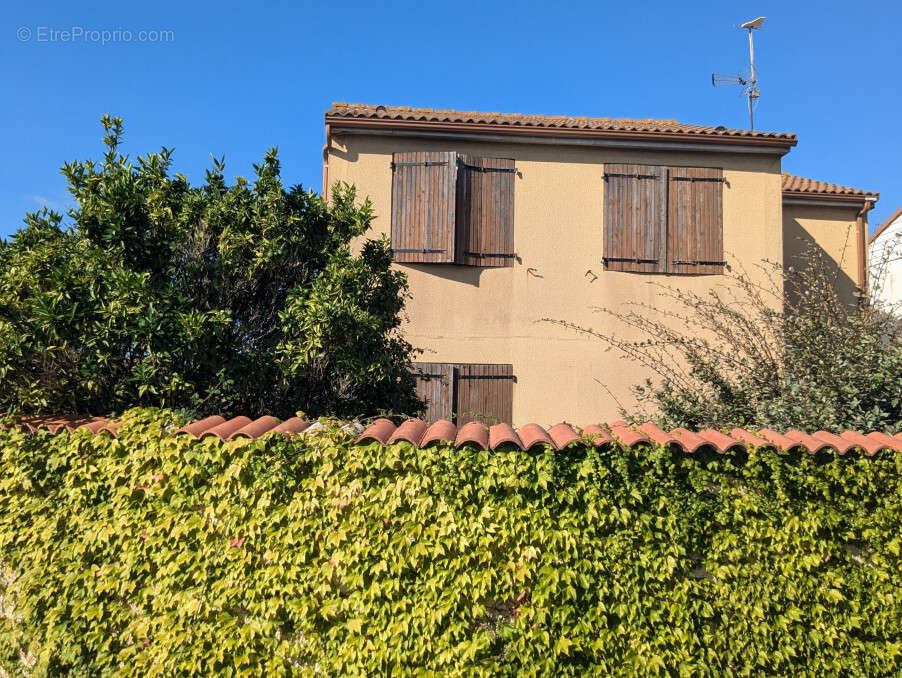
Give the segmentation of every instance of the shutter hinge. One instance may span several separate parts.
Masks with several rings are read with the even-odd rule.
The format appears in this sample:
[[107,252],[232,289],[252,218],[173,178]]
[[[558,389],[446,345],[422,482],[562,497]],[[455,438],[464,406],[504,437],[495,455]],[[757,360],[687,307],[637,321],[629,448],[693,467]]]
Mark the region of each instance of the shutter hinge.
[[657,175],[642,174],[626,173],[604,173],[602,178],[606,179],[610,177],[622,177],[626,178],[647,179],[656,179],[661,178]]
[[391,249],[391,253],[419,253],[426,254],[439,253],[443,253],[447,250],[441,249]]
[[726,178],[722,177],[690,177],[670,176],[671,180],[676,181],[699,182],[711,182],[724,183]]
[[609,262],[617,262],[640,263],[657,264],[659,260],[655,259],[644,259],[640,258],[620,257],[602,257],[602,263],[606,264]]
[[436,378],[440,379],[446,376],[441,373],[434,373],[414,372],[415,377],[418,377],[430,379]]
[[516,173],[516,168],[506,168],[484,167],[474,165],[466,163],[458,158],[459,164],[466,168],[479,172],[513,173]]
[[517,254],[513,253],[481,253],[466,251],[462,252],[466,256],[477,258],[491,258],[495,257],[504,258],[515,258]]
[[687,260],[673,260],[672,263],[674,265],[704,265],[725,266],[727,262],[723,261],[716,261],[694,260],[691,261]]
[[391,162],[390,165],[392,170],[398,167],[421,166],[429,167],[436,166],[444,166],[448,165],[448,161],[423,161],[421,162]]
[[489,380],[501,380],[506,379],[513,380],[515,383],[517,379],[515,375],[460,375],[459,373],[457,379]]

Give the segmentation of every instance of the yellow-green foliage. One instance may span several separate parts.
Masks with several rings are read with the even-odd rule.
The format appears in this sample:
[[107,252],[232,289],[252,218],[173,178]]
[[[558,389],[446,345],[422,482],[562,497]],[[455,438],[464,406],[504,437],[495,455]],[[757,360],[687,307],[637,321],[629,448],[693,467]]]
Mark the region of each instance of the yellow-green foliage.
[[761,450],[742,456],[690,457],[659,448],[528,452],[354,444],[337,426],[291,440],[279,436],[226,443],[173,436],[174,414],[135,409],[118,435],[0,433],[0,558],[3,566],[0,653],[5,671],[13,675],[117,675],[504,676],[663,675],[891,676],[902,672],[902,529],[902,455],[789,458]]

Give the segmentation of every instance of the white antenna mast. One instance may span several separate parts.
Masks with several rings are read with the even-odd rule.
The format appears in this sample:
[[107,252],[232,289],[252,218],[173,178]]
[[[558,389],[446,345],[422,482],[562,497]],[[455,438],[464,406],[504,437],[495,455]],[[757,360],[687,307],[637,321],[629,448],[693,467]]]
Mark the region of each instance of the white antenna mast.
[[742,87],[742,92],[747,96],[750,125],[750,129],[754,131],[754,107],[760,96],[760,92],[757,86],[758,82],[754,62],[753,30],[759,29],[766,17],[759,17],[740,25],[740,27],[748,30],[750,64],[749,76],[712,73],[712,85],[716,87],[738,85]]

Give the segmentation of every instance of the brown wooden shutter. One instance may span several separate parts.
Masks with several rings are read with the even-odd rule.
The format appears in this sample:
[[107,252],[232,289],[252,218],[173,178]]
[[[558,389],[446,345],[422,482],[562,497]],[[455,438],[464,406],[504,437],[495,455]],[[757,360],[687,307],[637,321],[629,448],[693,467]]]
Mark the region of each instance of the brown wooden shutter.
[[458,426],[470,421],[479,421],[488,425],[501,422],[512,423],[512,402],[514,378],[511,364],[462,364],[457,366],[456,401],[456,422]]
[[393,154],[392,171],[391,239],[394,261],[415,263],[442,262],[454,263],[455,257],[455,213],[457,165],[455,152],[404,152]]
[[604,201],[604,255],[603,262],[607,270],[639,272],[666,272],[667,198],[667,167],[625,164],[605,164],[604,175],[605,186]]
[[683,274],[720,274],[724,269],[722,205],[723,173],[721,168],[704,168],[672,167],[669,171],[668,257],[668,272]]
[[513,159],[478,157],[460,154],[457,200],[457,262],[461,264],[486,267],[500,267],[513,266],[515,256],[514,247],[514,182],[516,170]]
[[433,363],[420,362],[412,364],[412,370],[416,378],[416,395],[426,403],[425,420],[431,423],[441,419],[452,420],[453,416],[454,389],[455,383],[455,367],[448,363]]

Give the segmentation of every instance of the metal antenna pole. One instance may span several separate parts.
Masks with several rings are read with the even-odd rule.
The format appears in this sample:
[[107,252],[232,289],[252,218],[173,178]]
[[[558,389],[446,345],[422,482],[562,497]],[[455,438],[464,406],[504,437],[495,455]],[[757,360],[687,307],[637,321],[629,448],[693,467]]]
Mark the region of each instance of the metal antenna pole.
[[754,131],[754,121],[753,98],[757,91],[756,86],[757,82],[754,63],[753,28],[748,28],[750,59],[750,85],[748,95],[748,104],[750,120],[750,130]]
[[754,131],[754,110],[755,102],[760,96],[760,92],[757,87],[757,75],[754,62],[754,48],[752,32],[763,24],[765,17],[759,17],[738,26],[748,30],[749,39],[750,69],[748,80],[741,75],[733,75],[718,73],[712,73],[712,85],[716,87],[736,85],[742,86],[747,95],[750,125],[750,129]]

